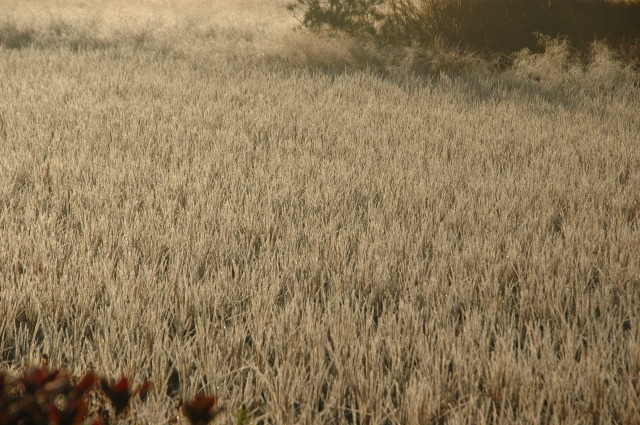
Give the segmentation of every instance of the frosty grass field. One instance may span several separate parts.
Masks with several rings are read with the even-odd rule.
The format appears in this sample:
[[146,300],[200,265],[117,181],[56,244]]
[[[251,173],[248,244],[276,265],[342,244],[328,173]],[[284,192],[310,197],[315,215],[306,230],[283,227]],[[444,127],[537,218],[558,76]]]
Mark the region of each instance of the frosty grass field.
[[0,0],[4,44],[0,43],[0,368],[16,371],[47,353],[51,364],[79,374],[91,368],[102,374],[155,382],[149,401],[137,406],[136,422],[157,424],[175,421],[174,399],[202,392],[218,394],[227,411],[217,423],[234,423],[234,414],[244,403],[255,422],[280,424],[571,423],[640,424],[640,77],[601,46],[588,66],[572,63],[562,43],[551,44],[544,55],[521,54],[512,69],[499,73],[481,60],[443,50],[424,53],[378,51],[367,43],[307,33],[285,8],[287,1],[12,1]]

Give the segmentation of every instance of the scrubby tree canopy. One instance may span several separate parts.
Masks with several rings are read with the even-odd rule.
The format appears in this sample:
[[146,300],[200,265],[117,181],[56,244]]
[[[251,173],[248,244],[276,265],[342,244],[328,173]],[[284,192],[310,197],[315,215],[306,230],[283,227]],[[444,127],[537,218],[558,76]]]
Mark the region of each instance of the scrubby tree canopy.
[[597,40],[605,41],[612,47],[617,48],[636,58],[640,57],[640,2],[615,2],[604,0],[477,0],[471,1],[437,0],[297,0],[292,9],[299,7],[304,9],[303,25],[311,27],[327,26],[353,33],[374,34],[381,43],[413,43],[428,44],[437,39],[443,39],[450,44],[475,50],[497,52],[512,52],[523,48],[538,49],[541,35],[568,38],[575,47],[582,48]]

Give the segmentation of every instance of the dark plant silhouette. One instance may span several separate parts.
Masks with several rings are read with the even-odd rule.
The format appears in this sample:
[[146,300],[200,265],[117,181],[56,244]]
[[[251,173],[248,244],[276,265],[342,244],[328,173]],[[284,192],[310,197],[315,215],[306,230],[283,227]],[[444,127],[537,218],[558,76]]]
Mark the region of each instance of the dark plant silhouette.
[[525,48],[540,52],[545,49],[539,42],[540,35],[568,40],[572,46],[585,53],[593,41],[602,41],[630,59],[639,59],[638,50],[640,43],[640,3],[605,0],[472,0],[466,1],[446,0],[298,0],[289,6],[289,10],[304,9],[304,15],[300,20],[305,26],[313,28],[327,26],[353,34],[371,33],[381,44],[402,45],[431,45],[436,42],[441,42],[464,49],[494,53],[510,53]]
[[16,379],[0,371],[0,424],[17,424],[21,423],[38,424],[50,423],[55,424],[81,424],[85,419],[88,408],[86,396],[93,386],[96,376],[90,371],[74,385],[70,376],[65,371],[49,370],[43,367],[32,367],[25,370],[21,376]]
[[131,383],[127,378],[122,377],[116,382],[110,385],[109,381],[103,378],[100,383],[102,391],[106,395],[114,409],[117,416],[125,412],[129,405],[132,398],[136,395],[143,397],[150,390],[150,383],[148,382],[143,383],[141,387],[135,392],[131,390]]
[[214,396],[199,395],[193,401],[183,404],[183,413],[192,425],[203,425],[212,421],[218,414],[220,410],[217,406],[218,398]]
[[386,0],[330,0],[326,1],[316,0],[297,0],[297,3],[293,3],[288,6],[289,10],[294,10],[302,7],[305,11],[303,19],[301,21],[305,26],[315,28],[325,25],[352,33],[365,33],[374,34],[378,23],[383,19],[384,15],[381,10],[381,7]]
[[[42,366],[26,368],[18,378],[0,370],[0,425],[79,425],[83,424],[102,425],[108,422],[106,409],[101,408],[98,413],[92,414],[88,395],[93,392],[102,392],[111,405],[116,415],[123,418],[128,411],[133,398],[138,397],[144,401],[151,389],[151,383],[147,381],[134,391],[128,378],[122,377],[113,383],[105,378],[99,378],[91,371],[77,379],[62,370],[51,370],[46,367],[47,362],[43,361]],[[201,395],[184,404],[183,411],[192,424],[209,424],[221,410],[217,406],[218,398],[214,396]]]

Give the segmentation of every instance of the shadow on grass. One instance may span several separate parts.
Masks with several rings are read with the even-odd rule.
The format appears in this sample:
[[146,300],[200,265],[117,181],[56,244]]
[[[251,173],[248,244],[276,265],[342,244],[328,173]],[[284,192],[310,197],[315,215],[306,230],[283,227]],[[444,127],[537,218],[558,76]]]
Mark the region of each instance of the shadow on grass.
[[33,28],[21,27],[14,22],[9,21],[0,22],[0,46],[4,46],[9,49],[21,49],[29,47],[34,42],[36,33]]

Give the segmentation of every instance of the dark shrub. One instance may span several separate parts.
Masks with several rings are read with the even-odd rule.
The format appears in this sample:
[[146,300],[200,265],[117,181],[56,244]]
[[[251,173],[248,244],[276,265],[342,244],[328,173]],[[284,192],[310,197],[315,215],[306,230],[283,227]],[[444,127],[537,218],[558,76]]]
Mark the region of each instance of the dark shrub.
[[511,52],[524,48],[538,50],[536,33],[557,37],[567,37],[574,46],[581,48],[589,45],[593,40],[605,40],[613,47],[632,44],[640,36],[640,2],[612,2],[603,0],[395,0],[390,0],[390,13],[385,30],[388,38],[401,42],[412,41],[428,43],[437,37],[442,37],[450,43],[481,50],[489,50],[493,52]]
[[302,22],[304,26],[315,28],[327,26],[345,31],[352,34],[359,33],[365,33],[374,34],[378,23],[385,17],[379,8],[386,0],[330,0],[326,1],[316,0],[297,0],[297,2],[289,6],[290,11],[300,7],[305,10]]
[[640,43],[640,1],[580,0],[327,0],[298,0],[291,8],[303,7],[305,11],[302,21],[305,26],[314,27],[325,25],[352,33],[373,33],[382,44],[413,44],[430,45],[436,40],[442,40],[449,44],[476,51],[509,53],[525,48],[538,52],[545,48],[539,44],[539,34],[567,39],[576,50],[586,52],[594,40],[604,41],[608,46],[621,50],[628,56],[637,56]]

